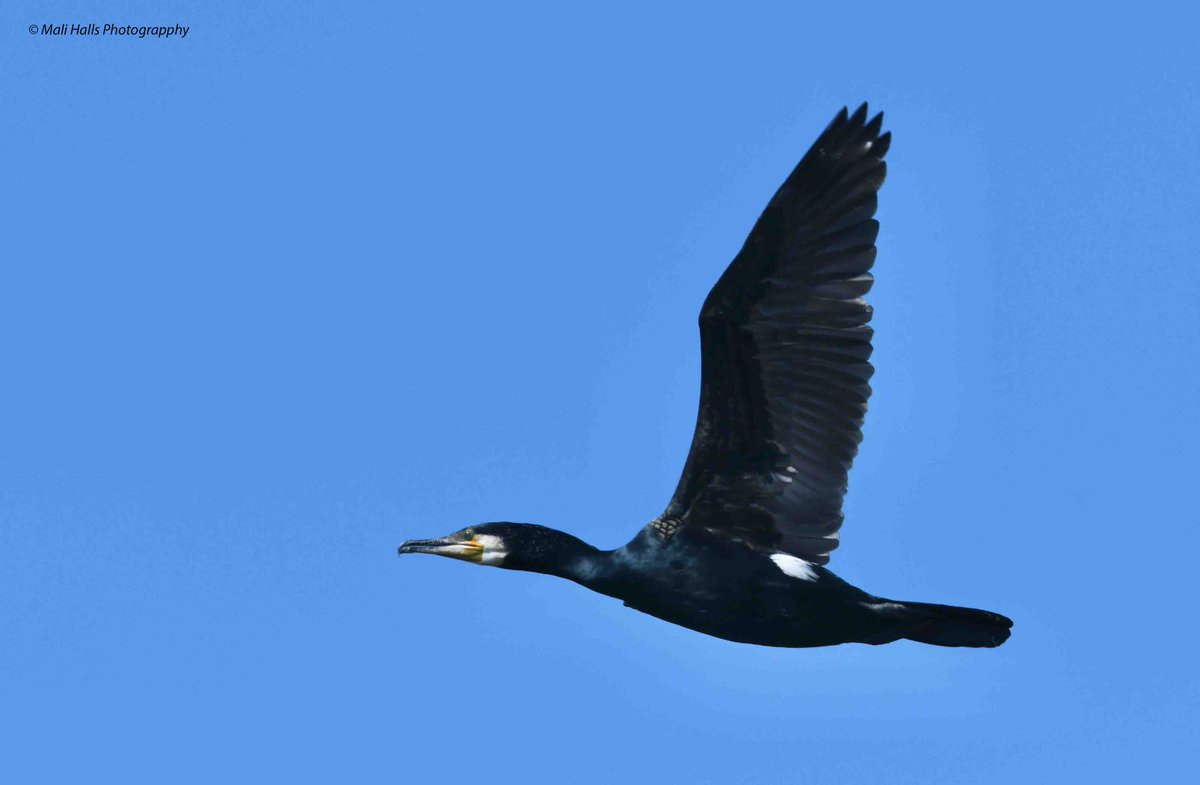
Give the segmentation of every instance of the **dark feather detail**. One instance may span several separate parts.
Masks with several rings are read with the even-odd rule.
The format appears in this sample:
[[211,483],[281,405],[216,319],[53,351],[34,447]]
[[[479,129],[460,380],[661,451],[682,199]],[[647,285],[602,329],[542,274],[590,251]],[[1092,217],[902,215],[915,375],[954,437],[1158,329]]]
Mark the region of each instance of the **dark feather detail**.
[[856,454],[870,390],[871,308],[861,299],[870,291],[878,225],[874,218],[878,191],[886,175],[885,157],[891,134],[881,134],[882,113],[868,121],[866,103],[851,114],[843,108],[772,198],[738,254],[706,299],[699,318],[702,348],[702,391],[695,435],[680,483],[663,517],[686,529],[704,530],[766,550],[783,551],[823,565],[836,545],[849,469]]

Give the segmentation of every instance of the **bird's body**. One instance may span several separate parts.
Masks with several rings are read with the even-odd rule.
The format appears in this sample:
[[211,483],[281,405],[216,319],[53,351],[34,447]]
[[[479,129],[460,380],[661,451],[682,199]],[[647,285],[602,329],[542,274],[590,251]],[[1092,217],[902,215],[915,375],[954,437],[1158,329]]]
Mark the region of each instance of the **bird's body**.
[[567,578],[658,618],[726,640],[772,646],[807,647],[852,642],[879,644],[903,638],[944,646],[992,647],[1008,639],[1011,621],[998,614],[966,608],[880,599],[846,583],[823,566],[838,543],[848,473],[858,445],[870,390],[871,312],[862,297],[870,289],[878,225],[873,218],[891,135],[881,134],[882,114],[867,122],[865,103],[852,117],[843,109],[784,183],[701,308],[702,382],[697,428],[679,485],[666,510],[623,547],[604,552],[555,529],[527,524],[488,523],[440,539],[405,542],[400,553],[422,552]]
[[731,641],[783,647],[811,647],[851,641],[878,642],[875,613],[870,604],[874,599],[818,565],[812,565],[785,554],[777,554],[775,559],[746,545],[719,537],[685,534],[666,542],[648,531],[640,533],[632,542],[612,553],[619,577],[608,586],[609,592],[630,607],[684,627]]

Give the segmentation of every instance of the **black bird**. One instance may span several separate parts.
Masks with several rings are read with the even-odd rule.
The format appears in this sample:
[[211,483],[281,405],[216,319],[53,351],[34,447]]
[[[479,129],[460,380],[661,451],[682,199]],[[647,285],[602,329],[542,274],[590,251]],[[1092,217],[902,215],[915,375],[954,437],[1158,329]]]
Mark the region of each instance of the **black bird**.
[[621,600],[629,607],[700,632],[733,641],[780,647],[810,647],[852,642],[879,644],[905,639],[942,646],[996,647],[1008,639],[1012,622],[1002,615],[975,609],[882,599],[846,583],[824,567],[838,543],[848,472],[856,454],[870,390],[871,308],[862,300],[874,281],[870,271],[875,258],[877,192],[884,180],[891,133],[881,133],[882,113],[868,121],[865,102],[852,116],[843,108],[768,203],[742,248],[707,297],[699,316],[702,356],[701,392],[697,425],[681,479],[666,510],[621,548],[604,552],[566,533],[536,525],[501,522],[480,524],[440,539],[406,541],[398,553],[429,553],[487,565],[556,575]]

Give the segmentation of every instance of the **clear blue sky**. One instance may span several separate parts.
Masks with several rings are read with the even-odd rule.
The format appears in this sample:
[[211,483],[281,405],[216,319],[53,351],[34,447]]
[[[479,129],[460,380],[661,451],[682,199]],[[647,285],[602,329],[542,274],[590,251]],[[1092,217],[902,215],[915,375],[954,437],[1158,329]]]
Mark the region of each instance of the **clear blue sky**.
[[[1200,693],[1195,673],[1196,449],[1200,67],[1195,6],[1060,10],[1040,3],[917,10],[904,4],[791,3],[726,11],[613,4],[287,3],[17,2],[0,11],[0,727],[4,782],[688,782],[692,783],[1178,781],[1193,758]],[[394,554],[398,542],[488,520],[540,521],[613,548],[661,511],[674,487],[692,433],[698,386],[697,308],[777,185],[839,107],[868,99],[895,135],[879,214],[874,395],[833,570],[878,595],[994,608],[1016,620],[1012,641],[996,651],[945,650],[910,643],[785,651],[735,645],[665,624],[563,581]],[[28,33],[30,23],[188,24],[186,40],[56,38]]]

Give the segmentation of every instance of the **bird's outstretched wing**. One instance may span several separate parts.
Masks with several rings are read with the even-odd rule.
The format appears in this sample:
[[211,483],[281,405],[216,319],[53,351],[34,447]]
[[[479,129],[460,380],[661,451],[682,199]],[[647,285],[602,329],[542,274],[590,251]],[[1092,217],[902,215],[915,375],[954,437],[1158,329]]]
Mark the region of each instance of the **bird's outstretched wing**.
[[690,452],[675,494],[657,526],[707,531],[757,547],[783,551],[823,565],[837,544],[849,469],[856,454],[870,390],[871,308],[862,299],[874,281],[869,271],[875,258],[877,192],[884,180],[890,133],[881,134],[882,113],[868,121],[865,103],[852,116],[843,108],[771,199],[742,248],[707,297],[699,317],[702,351],[702,383],[698,419]]

